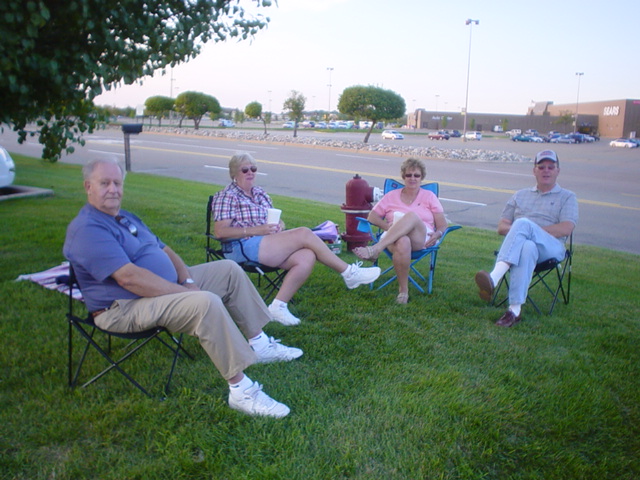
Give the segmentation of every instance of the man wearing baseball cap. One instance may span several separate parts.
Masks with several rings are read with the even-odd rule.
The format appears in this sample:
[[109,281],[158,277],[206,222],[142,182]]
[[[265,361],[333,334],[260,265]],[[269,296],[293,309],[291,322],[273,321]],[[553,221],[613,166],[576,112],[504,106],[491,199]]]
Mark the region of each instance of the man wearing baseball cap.
[[521,307],[526,301],[528,290],[536,264],[555,257],[560,262],[565,256],[565,241],[572,232],[578,222],[578,206],[576,196],[573,192],[562,188],[556,183],[560,171],[558,156],[553,150],[543,150],[536,155],[533,173],[536,179],[536,186],[517,191],[507,203],[501,215],[497,230],[499,234],[505,236],[492,272],[481,271],[476,274],[475,279],[481,299],[491,302],[495,287],[506,273],[510,270],[509,299],[509,308],[495,324],[499,326],[511,327],[522,319]]

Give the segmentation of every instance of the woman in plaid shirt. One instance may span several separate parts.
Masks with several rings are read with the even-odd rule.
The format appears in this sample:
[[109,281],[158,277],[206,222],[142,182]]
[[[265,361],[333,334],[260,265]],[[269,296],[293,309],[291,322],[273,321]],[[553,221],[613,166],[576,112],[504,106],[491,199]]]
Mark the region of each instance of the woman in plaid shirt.
[[249,260],[273,267],[278,267],[287,271],[281,287],[269,308],[274,320],[286,325],[297,325],[301,321],[288,310],[288,302],[311,274],[316,261],[320,262],[342,275],[346,285],[350,289],[375,281],[380,274],[380,267],[362,268],[360,262],[349,265],[329,250],[325,243],[307,227],[300,227],[285,231],[283,222],[267,224],[267,210],[274,207],[270,198],[263,188],[254,185],[257,171],[257,163],[250,154],[239,154],[232,157],[229,163],[229,172],[232,183],[216,194],[212,204],[214,220],[214,235],[225,244],[225,257],[240,262]]

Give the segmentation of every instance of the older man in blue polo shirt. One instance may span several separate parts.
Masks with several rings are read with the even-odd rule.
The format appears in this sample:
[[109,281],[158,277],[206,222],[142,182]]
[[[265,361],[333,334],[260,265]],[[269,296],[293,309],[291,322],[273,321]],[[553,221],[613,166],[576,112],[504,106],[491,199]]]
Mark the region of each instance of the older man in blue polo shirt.
[[271,319],[271,315],[249,278],[235,262],[224,260],[188,267],[174,251],[166,245],[135,215],[120,208],[123,193],[124,171],[115,160],[94,160],[83,167],[84,185],[88,201],[68,227],[63,252],[74,269],[88,309],[94,317],[96,325],[105,330],[117,332],[135,332],[161,326],[171,331],[195,336],[229,386],[229,405],[234,409],[253,415],[284,417],[291,411],[287,406],[274,400],[262,391],[262,386],[243,373],[250,364],[292,360],[301,356],[303,350],[285,346],[265,334],[262,329]]
[[543,150],[536,155],[533,173],[536,179],[536,186],[516,192],[507,203],[502,213],[497,230],[499,234],[506,236],[498,253],[496,264],[491,272],[481,271],[476,274],[475,281],[479,288],[479,296],[486,301],[491,301],[495,287],[506,273],[510,270],[509,308],[495,324],[499,326],[510,327],[518,323],[522,319],[521,307],[526,301],[528,290],[536,264],[552,258],[562,261],[565,255],[565,241],[573,231],[578,221],[578,203],[574,193],[557,185],[557,178],[560,172],[558,156],[553,150]]

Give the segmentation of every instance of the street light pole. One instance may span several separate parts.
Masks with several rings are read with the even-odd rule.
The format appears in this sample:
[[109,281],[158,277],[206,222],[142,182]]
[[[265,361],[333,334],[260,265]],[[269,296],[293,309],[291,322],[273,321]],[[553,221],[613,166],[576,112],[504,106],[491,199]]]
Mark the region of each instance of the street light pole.
[[331,106],[331,89],[332,85],[331,82],[332,71],[335,69],[332,67],[327,67],[327,71],[329,71],[329,81],[328,85],[329,89],[329,96],[328,105],[327,120],[331,119],[330,118]]
[[581,76],[583,76],[585,72],[576,72],[576,76],[578,76],[578,85],[577,94],[576,107],[575,120],[574,129],[574,133],[578,133],[578,110],[579,104],[580,84]]
[[463,134],[462,138],[464,143],[466,140],[467,123],[468,107],[469,81],[470,73],[471,44],[472,36],[472,30],[473,24],[478,25],[480,20],[467,19],[465,24],[470,26],[469,42],[468,63],[467,77],[466,90],[466,94],[464,114],[463,125]]

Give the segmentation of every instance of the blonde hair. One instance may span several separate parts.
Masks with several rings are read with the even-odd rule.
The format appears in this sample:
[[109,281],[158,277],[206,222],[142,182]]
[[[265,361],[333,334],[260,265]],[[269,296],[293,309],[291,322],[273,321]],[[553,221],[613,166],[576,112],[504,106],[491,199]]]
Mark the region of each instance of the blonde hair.
[[401,165],[401,176],[403,179],[407,171],[407,170],[414,169],[419,169],[421,173],[421,180],[425,179],[426,175],[426,168],[424,163],[419,159],[411,157],[405,160]]
[[240,153],[232,156],[229,162],[229,174],[231,179],[234,180],[238,173],[242,164],[248,163],[249,164],[257,167],[257,163],[251,155],[247,153]]

